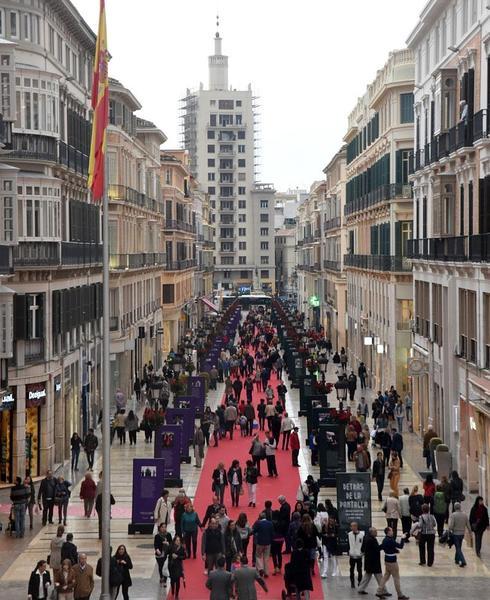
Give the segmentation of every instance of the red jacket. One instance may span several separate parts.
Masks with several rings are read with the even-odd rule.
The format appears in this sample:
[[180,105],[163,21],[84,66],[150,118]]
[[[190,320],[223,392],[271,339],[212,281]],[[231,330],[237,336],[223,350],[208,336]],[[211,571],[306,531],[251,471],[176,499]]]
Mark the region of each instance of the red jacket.
[[96,495],[96,483],[91,479],[83,479],[80,490],[80,498],[88,500],[94,499]]
[[290,447],[293,451],[294,450],[300,449],[300,442],[299,437],[297,432],[293,431],[290,436],[290,441],[289,439]]

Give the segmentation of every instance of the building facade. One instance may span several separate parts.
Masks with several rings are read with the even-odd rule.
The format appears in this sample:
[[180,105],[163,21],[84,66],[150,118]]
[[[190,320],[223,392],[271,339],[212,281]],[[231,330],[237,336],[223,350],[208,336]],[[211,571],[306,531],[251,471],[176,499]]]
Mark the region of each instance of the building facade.
[[489,13],[484,3],[458,0],[450,3],[429,2],[407,42],[416,59],[415,96],[415,140],[412,182],[414,195],[414,227],[410,250],[414,267],[415,312],[413,356],[416,361],[412,379],[415,430],[422,434],[431,423],[452,452],[453,463],[467,483],[469,489],[482,495],[488,503],[490,496],[490,470],[488,449],[490,441],[490,282],[488,273],[490,173],[489,109],[490,27]]
[[256,123],[255,116],[255,99],[250,85],[247,90],[234,90],[228,84],[228,57],[222,54],[220,35],[216,32],[215,43],[215,54],[209,57],[209,85],[207,90],[201,83],[200,89],[192,94],[189,90],[183,101],[183,133],[184,145],[189,153],[189,165],[191,174],[199,180],[209,194],[213,220],[216,230],[214,258],[214,284],[217,289],[245,291],[259,285],[261,289],[270,290],[275,287],[274,240],[274,215],[270,190],[266,190],[266,186],[256,187],[255,174],[256,153],[255,148]]
[[347,252],[344,258],[347,287],[348,336],[347,345],[350,367],[356,370],[361,361],[366,365],[369,385],[374,389],[387,389],[393,384],[400,394],[408,390],[407,367],[411,344],[412,294],[411,262],[406,257],[406,241],[412,236],[412,209],[411,190],[408,184],[409,157],[413,147],[413,101],[414,61],[411,49],[391,52],[388,60],[349,115],[347,132],[344,138],[346,145],[346,201],[344,211],[347,233]]
[[70,435],[76,430],[82,434],[96,421],[99,409],[101,339],[100,320],[102,312],[100,222],[99,207],[88,203],[86,182],[90,137],[89,103],[95,36],[69,1],[40,0],[34,3],[0,2],[1,102],[3,145],[1,177],[2,247],[14,244],[8,276],[2,283],[2,296],[6,288],[13,292],[14,343],[1,351],[3,396],[11,400],[0,411],[2,448],[0,459],[0,479],[7,482],[29,470],[34,477],[68,456]]

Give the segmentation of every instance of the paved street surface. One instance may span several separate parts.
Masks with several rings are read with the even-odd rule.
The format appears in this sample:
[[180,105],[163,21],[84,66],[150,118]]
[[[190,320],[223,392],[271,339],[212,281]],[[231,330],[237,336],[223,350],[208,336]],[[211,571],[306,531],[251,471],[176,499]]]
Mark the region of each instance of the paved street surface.
[[[469,565],[463,570],[454,564],[454,552],[436,544],[436,559],[432,569],[418,566],[418,548],[413,541],[405,547],[400,556],[400,568],[403,592],[412,599],[423,600],[428,598],[449,600],[485,596],[490,574],[490,551],[487,532],[481,560],[477,559],[472,549],[465,542],[464,551]],[[159,599],[165,595],[159,585],[152,548],[151,536],[127,536],[127,527],[131,514],[131,458],[152,456],[152,445],[146,445],[141,434],[136,447],[113,445],[111,450],[112,492],[116,500],[111,527],[113,547],[125,543],[134,563],[131,600]],[[2,533],[0,537],[0,599],[25,600],[28,576],[38,559],[47,557],[50,540],[55,534],[56,524],[41,528],[37,516],[34,530],[26,532],[24,540],[13,539]],[[97,518],[88,520],[83,517],[82,504],[78,498],[79,488],[78,482],[74,487],[70,504],[67,530],[73,533],[79,551],[86,551],[93,566],[100,555],[100,543],[97,537]],[[399,488],[421,483],[417,472],[423,467],[419,442],[414,434],[405,433],[404,465]],[[315,585],[323,584],[325,596],[332,600],[360,597],[355,590],[351,590],[348,575],[348,558],[344,556],[340,558],[341,576],[322,580],[316,575]],[[185,463],[182,467],[182,476],[189,496],[194,497],[200,471]],[[386,523],[373,486],[373,523],[381,533]],[[302,479],[310,472],[318,476],[318,468],[309,467],[309,453],[304,447],[300,458]],[[299,390],[290,390],[287,400],[288,414],[297,414],[299,402]],[[8,506],[8,490],[0,490],[0,518],[5,528]],[[213,407],[221,396],[224,388],[222,383],[216,391],[210,391],[209,402]],[[335,490],[322,488],[320,500],[330,496],[336,505]],[[306,419],[299,419],[301,428],[301,440],[306,438]],[[335,372],[329,364],[328,380],[335,381]],[[81,470],[76,474],[78,481],[83,473],[85,459],[81,457]],[[100,456],[93,471],[97,474],[101,467]],[[368,589],[374,598],[375,586],[373,581]],[[365,395],[370,404],[372,393],[368,390]],[[98,582],[93,598],[98,598],[99,586]],[[203,588],[202,600],[209,596]],[[336,404],[332,393],[330,397],[332,404]],[[193,562],[187,562],[187,568],[192,568]],[[229,463],[232,456],[223,458]],[[183,589],[182,598],[187,598]],[[73,478],[67,471],[68,479]],[[467,506],[472,501],[468,497]],[[390,583],[389,590],[394,592]]]

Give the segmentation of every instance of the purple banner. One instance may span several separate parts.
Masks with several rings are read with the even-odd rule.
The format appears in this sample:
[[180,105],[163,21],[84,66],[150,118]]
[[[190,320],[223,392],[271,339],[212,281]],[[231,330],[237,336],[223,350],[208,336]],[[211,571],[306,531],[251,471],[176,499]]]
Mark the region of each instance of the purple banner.
[[[188,408],[167,408],[165,414],[166,423],[170,425],[181,425],[183,430],[181,438],[181,454],[184,458],[189,456],[189,448],[192,443],[196,413],[195,407],[192,406]],[[178,401],[177,397],[174,401]]]
[[135,458],[133,461],[133,478],[132,501],[132,526],[146,524],[153,526],[154,521],[153,517],[155,505],[165,486],[165,460],[158,458]]
[[190,397],[199,399],[199,403],[196,404],[196,416],[199,417],[203,414],[205,405],[206,391],[205,382],[203,377],[198,376],[188,377],[187,384],[187,392]]
[[[165,463],[165,483],[169,486],[176,481],[180,481],[180,461],[183,429],[181,425],[172,425],[166,424],[160,426],[156,431],[154,446],[154,457],[164,459]],[[177,483],[176,485],[182,485]]]

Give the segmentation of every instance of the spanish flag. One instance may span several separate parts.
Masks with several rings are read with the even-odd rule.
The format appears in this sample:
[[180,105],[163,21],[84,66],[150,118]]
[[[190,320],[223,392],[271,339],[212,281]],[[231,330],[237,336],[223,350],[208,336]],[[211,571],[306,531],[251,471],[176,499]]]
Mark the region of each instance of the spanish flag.
[[104,194],[106,139],[106,131],[108,123],[109,107],[108,62],[107,35],[105,9],[105,0],[100,0],[100,9],[98,33],[97,37],[92,89],[92,103],[93,117],[90,156],[89,167],[88,186],[92,191],[94,201],[101,201]]

